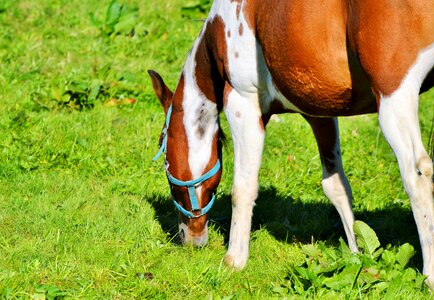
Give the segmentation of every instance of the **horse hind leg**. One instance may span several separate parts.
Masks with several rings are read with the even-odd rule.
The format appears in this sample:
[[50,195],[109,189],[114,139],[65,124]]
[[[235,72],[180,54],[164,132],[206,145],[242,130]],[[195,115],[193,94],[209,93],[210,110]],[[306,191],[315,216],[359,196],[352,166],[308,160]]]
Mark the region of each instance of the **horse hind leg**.
[[358,252],[353,229],[354,218],[351,205],[352,203],[352,194],[350,186],[343,169],[341,156],[338,124],[337,119],[325,118],[316,118],[304,116],[311,126],[318,144],[322,165],[323,175],[322,184],[324,193],[335,206],[341,218],[347,238],[350,249],[354,252]]
[[428,276],[427,282],[433,289],[434,285],[434,213],[432,180],[433,170],[433,164],[424,147],[422,142],[418,118],[418,97],[420,85],[426,74],[434,63],[434,45],[420,54],[416,62],[412,67],[398,89],[389,96],[379,96],[379,122],[384,135],[396,155],[405,189],[410,199],[412,210],[417,227],[422,250],[423,262],[423,273]]

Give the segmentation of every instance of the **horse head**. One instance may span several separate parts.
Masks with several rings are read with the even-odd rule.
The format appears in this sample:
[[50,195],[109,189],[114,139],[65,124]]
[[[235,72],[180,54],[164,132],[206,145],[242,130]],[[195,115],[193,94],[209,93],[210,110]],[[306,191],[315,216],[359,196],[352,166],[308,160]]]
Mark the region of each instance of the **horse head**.
[[183,73],[174,93],[168,88],[159,74],[154,71],[148,71],[151,78],[154,90],[165,112],[166,120],[160,138],[160,150],[155,158],[165,152],[165,168],[174,204],[179,212],[179,235],[183,244],[190,243],[200,247],[208,242],[208,213],[212,206],[216,197],[216,190],[219,184],[221,176],[221,145],[219,139],[219,126],[217,109],[215,104],[199,96],[194,100],[195,105],[184,105],[185,102],[191,101],[191,88],[187,89]]

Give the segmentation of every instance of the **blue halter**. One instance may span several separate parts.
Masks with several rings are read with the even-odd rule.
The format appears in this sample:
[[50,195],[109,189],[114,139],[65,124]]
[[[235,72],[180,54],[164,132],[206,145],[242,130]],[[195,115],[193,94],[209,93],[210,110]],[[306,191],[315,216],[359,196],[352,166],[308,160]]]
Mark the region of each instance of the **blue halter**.
[[[196,187],[200,186],[203,182],[209,179],[214,176],[218,172],[221,167],[220,156],[213,168],[206,173],[200,177],[196,179],[186,181],[182,181],[172,176],[168,170],[168,166],[167,161],[165,161],[166,167],[166,172],[169,182],[175,185],[182,187],[187,187],[192,209],[189,211],[184,208],[173,198],[173,202],[176,208],[185,216],[189,218],[198,218],[209,212],[214,203],[217,194],[214,193],[211,200],[206,206],[201,209],[199,206],[198,201],[196,194]],[[160,157],[163,152],[166,154],[167,150],[167,142],[168,136],[167,132],[169,127],[172,110],[172,105],[170,105],[166,117],[165,125],[162,131],[163,139],[159,151],[153,159],[154,162]],[[201,214],[193,214],[194,211],[199,211]]]

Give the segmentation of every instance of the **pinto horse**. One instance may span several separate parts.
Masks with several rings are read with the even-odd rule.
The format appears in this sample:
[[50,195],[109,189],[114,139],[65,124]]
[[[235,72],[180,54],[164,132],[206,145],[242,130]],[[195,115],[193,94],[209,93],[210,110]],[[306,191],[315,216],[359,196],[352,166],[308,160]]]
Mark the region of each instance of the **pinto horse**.
[[352,193],[342,165],[337,116],[349,116],[377,112],[382,132],[396,155],[405,189],[409,196],[420,239],[424,264],[423,269],[429,285],[434,286],[434,214],[432,181],[433,165],[422,143],[418,117],[418,95],[434,86],[434,0],[340,0],[318,1],[284,0],[216,0],[184,64],[176,90],[172,92],[156,72],[149,71],[155,92],[165,110],[166,120],[160,142],[160,153],[166,153],[166,170],[175,205],[180,212],[180,235],[183,242],[203,246],[207,241],[207,214],[215,199],[215,193],[221,177],[221,152],[219,114],[223,109],[229,123],[234,145],[234,171],[232,193],[232,216],[228,249],[223,262],[239,270],[244,267],[248,258],[252,212],[258,193],[258,176],[264,144],[265,128],[272,114],[289,112],[302,114],[311,127],[317,142],[322,164],[322,186],[325,194],[335,206],[342,220],[349,246],[353,252],[358,251],[353,230]]

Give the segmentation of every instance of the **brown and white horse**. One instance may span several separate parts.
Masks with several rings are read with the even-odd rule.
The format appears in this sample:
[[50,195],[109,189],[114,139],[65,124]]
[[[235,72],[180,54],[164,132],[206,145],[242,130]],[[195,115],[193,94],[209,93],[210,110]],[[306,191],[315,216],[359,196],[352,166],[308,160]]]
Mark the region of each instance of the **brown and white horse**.
[[354,218],[351,207],[352,191],[342,168],[337,117],[378,112],[382,132],[396,154],[406,192],[409,196],[420,239],[424,263],[423,273],[427,275],[429,284],[434,285],[434,214],[432,181],[433,165],[422,143],[418,120],[418,94],[434,86],[434,0],[340,0],[318,1],[286,0],[216,0],[203,27],[186,60],[176,89],[173,94],[156,72],[149,71],[156,93],[166,112],[166,123],[161,142],[166,153],[166,168],[175,204],[180,211],[180,234],[183,241],[201,245],[207,243],[207,213],[214,200],[214,194],[221,178],[219,131],[219,111],[224,110],[231,129],[234,145],[234,172],[232,192],[232,217],[228,250],[224,260],[227,265],[243,269],[248,258],[252,211],[258,192],[258,176],[263,149],[266,124],[273,113],[296,112],[302,114],[311,126],[317,141],[323,169],[322,185],[325,194],[335,206],[342,220],[350,248],[357,251],[353,227]]

